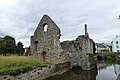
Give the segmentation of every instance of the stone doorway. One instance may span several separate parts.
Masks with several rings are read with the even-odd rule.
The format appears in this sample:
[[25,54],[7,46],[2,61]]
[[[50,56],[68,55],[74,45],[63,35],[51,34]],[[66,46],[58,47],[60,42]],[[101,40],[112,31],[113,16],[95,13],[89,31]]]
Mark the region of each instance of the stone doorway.
[[35,51],[37,51],[38,43],[38,41],[33,42],[35,43]]
[[43,61],[47,61],[45,60],[46,56],[46,51],[43,51],[42,53]]

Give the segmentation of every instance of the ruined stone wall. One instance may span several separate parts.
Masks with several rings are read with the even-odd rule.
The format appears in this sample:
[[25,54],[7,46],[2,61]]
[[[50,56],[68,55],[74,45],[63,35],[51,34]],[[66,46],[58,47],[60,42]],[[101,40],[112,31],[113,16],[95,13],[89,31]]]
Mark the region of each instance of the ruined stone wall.
[[38,25],[37,29],[35,31],[34,36],[31,37],[31,50],[33,55],[36,55],[36,57],[44,61],[48,61],[51,62],[55,61],[57,62],[62,61],[66,60],[64,59],[66,55],[65,54],[61,55],[63,54],[60,54],[65,52],[62,50],[59,39],[60,39],[61,33],[60,35],[60,30],[53,20],[48,16],[46,15],[44,15],[41,20],[39,24]]
[[82,36],[78,36],[76,39],[76,41],[80,42],[81,43],[80,47],[81,45],[82,53],[81,51],[82,55],[82,59],[81,57],[82,63],[82,67],[84,70],[88,70],[86,69],[91,70],[89,69],[93,68],[94,64],[95,66],[94,56],[94,52],[93,54],[94,50],[94,41],[85,35],[80,35]]
[[93,54],[94,51],[93,46],[93,42],[94,44],[93,40],[88,37],[85,36],[85,35],[81,35],[77,37],[76,40],[77,41],[81,43],[81,45],[80,45],[82,49],[82,52],[85,53],[89,53]]
[[84,71],[85,70],[89,70],[94,63],[92,61],[94,60],[92,56],[94,51],[93,48],[94,47],[93,43],[94,43],[92,39],[89,38],[89,35],[87,31],[87,25],[85,25],[85,35],[78,36],[76,39],[77,40],[69,41],[65,41],[60,43],[60,41],[59,40],[61,35],[60,30],[53,20],[48,16],[46,15],[44,15],[41,20],[39,24],[38,25],[37,30],[36,28],[35,32],[33,36],[31,36],[31,47],[30,45],[31,49],[32,55],[41,60],[54,63],[69,62],[69,61],[71,62],[71,66],[78,66],[78,65],[82,67]]
[[61,42],[62,49],[68,51],[69,53],[71,65],[71,68],[73,65],[78,66],[76,65],[81,65],[82,62],[81,61],[82,56],[81,51],[80,43],[77,42],[73,40],[74,41],[67,41]]
[[94,44],[93,40],[88,37],[84,36],[86,35],[80,35],[82,36],[78,36],[76,39],[76,40],[71,41],[67,41],[61,42],[62,49],[68,51],[69,51],[70,58],[71,66],[79,66],[84,70],[90,70],[94,64],[93,61],[94,63],[94,58],[93,53],[94,49],[93,45],[94,47],[93,42]]

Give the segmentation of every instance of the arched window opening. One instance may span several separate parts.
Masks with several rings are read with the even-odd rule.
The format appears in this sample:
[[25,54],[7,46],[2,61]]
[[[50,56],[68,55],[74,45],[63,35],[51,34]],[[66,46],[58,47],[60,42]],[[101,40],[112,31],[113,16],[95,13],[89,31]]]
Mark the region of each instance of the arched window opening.
[[48,28],[48,25],[46,24],[44,24],[44,32],[47,32]]

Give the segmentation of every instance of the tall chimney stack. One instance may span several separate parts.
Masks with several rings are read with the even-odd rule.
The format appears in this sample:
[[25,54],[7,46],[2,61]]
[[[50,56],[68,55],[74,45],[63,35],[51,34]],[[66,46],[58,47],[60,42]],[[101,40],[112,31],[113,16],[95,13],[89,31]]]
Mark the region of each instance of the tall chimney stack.
[[87,24],[83,25],[85,26],[85,36],[88,37],[89,37],[89,35],[87,31]]

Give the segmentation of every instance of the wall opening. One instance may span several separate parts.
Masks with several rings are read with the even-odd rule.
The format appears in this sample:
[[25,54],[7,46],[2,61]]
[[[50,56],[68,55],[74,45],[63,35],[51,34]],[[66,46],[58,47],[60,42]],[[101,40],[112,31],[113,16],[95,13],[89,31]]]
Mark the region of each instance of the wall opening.
[[77,74],[81,74],[82,69],[79,65],[79,68],[78,66],[76,70],[76,68],[72,68],[73,73],[79,75]]
[[45,59],[46,55],[46,52],[44,50],[42,53],[43,61],[47,61]]
[[46,24],[42,25],[44,26],[44,32],[47,32],[48,28],[48,25]]
[[38,43],[38,41],[33,42],[35,43],[35,51],[37,51]]
[[77,65],[75,65],[72,67],[72,71],[82,70],[81,66]]

